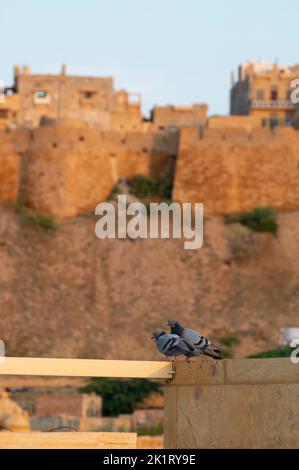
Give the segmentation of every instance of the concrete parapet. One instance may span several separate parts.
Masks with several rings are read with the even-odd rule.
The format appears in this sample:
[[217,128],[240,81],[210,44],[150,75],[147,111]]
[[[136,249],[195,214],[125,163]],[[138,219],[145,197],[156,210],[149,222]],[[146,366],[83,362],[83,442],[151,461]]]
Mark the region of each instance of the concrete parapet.
[[253,359],[213,361],[208,359],[200,359],[192,364],[181,363],[175,364],[175,378],[165,386],[165,448],[299,448],[299,436],[297,430],[297,419],[299,411],[299,366],[292,364],[289,358],[284,359]]

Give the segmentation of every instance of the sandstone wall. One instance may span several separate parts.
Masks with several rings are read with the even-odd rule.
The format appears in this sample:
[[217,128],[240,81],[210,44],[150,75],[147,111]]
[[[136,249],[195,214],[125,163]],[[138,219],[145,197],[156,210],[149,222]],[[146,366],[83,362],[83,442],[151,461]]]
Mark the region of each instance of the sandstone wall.
[[213,361],[202,359],[193,364],[177,364],[175,378],[165,388],[165,447],[172,449],[230,448],[235,449],[277,449],[298,448],[299,440],[297,429],[297,418],[299,410],[299,377],[297,365],[292,364],[289,357],[281,359],[256,359]]
[[261,127],[261,121],[259,117],[253,116],[233,116],[228,115],[224,116],[211,116],[208,120],[208,127],[211,128],[221,129],[224,130],[230,128],[243,128],[248,132],[257,127]]
[[78,213],[94,209],[98,203],[106,199],[113,186],[111,168],[107,161],[106,155],[101,150],[99,132],[87,127],[73,127],[63,123],[62,125],[43,127],[37,129],[32,132],[32,140],[22,162],[22,175],[21,192],[26,204],[39,212],[46,213],[56,216],[72,216]]
[[95,209],[97,204],[107,199],[115,183],[122,178],[128,178],[138,174],[142,174],[154,177],[160,176],[172,161],[177,152],[178,144],[178,133],[108,132],[100,132],[96,130],[75,122],[64,120],[56,122],[45,122],[46,125],[33,131],[31,141],[22,163],[22,172],[21,193],[26,204],[39,212],[48,213],[57,217],[67,217]]
[[16,201],[19,189],[21,157],[22,153],[28,145],[29,139],[29,131],[24,130],[12,131],[6,131],[2,130],[0,133],[0,202],[11,202]]
[[156,129],[160,128],[177,127],[175,128],[188,127],[198,127],[206,125],[208,106],[205,104],[194,104],[191,106],[158,106],[153,109],[152,114],[153,123]]
[[181,131],[180,146],[176,170],[173,198],[181,202],[203,202],[207,213],[214,214],[222,214],[247,211],[259,206],[271,206],[280,210],[293,210],[299,207],[299,174],[298,163],[299,155],[298,148],[299,138],[294,130],[289,129],[276,132],[260,129],[247,133],[245,129],[218,129],[208,128],[201,137],[196,129],[185,129]]

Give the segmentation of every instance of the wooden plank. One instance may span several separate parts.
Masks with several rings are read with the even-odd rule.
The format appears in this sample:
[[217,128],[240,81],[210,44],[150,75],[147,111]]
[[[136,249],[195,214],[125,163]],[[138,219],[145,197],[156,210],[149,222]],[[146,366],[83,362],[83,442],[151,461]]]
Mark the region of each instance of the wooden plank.
[[32,358],[10,357],[5,357],[4,362],[0,364],[0,375],[30,375],[76,377],[104,377],[127,378],[144,378],[167,379],[172,378],[172,366],[170,362],[148,361],[125,361],[109,360],[87,359],[69,359],[47,358]]
[[137,449],[137,433],[121,433],[83,432],[48,432],[12,433],[2,432],[0,435],[0,449]]
[[164,388],[164,397],[165,401],[164,412],[164,449],[177,449],[177,393],[178,387],[174,386],[166,385]]

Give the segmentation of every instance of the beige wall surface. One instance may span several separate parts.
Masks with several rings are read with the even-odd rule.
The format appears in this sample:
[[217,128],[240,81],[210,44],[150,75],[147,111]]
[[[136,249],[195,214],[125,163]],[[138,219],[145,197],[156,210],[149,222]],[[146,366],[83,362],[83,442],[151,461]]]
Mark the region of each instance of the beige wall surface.
[[175,379],[165,386],[165,448],[298,448],[299,444],[298,424],[299,406],[299,367],[287,359],[259,359],[225,360],[217,362],[207,359],[202,359],[190,364],[181,363],[175,366]]
[[173,199],[182,202],[204,202],[206,213],[220,215],[237,212],[244,212],[249,211],[257,207],[270,206],[278,210],[289,211],[297,209],[299,205],[298,134],[294,129],[278,129],[274,132],[264,129],[254,129],[248,134],[244,128],[207,128],[201,139],[197,129],[184,128],[181,132],[179,153],[177,161],[173,194]]

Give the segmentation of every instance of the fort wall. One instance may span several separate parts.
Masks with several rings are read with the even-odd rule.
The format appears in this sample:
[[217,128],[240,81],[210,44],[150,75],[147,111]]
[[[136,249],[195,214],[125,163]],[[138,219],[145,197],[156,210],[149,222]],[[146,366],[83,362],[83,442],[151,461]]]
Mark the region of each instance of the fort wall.
[[172,127],[177,128],[181,128],[182,126],[189,127],[200,127],[205,126],[207,120],[207,116],[208,106],[205,104],[194,104],[191,106],[158,106],[153,109],[152,114],[152,118],[154,125],[156,129],[162,129]]
[[261,127],[261,122],[259,117],[253,116],[223,115],[225,116],[213,116],[209,117],[208,122],[208,127],[212,129],[223,129],[221,130],[233,128],[234,129],[239,128],[243,129],[247,132],[251,132],[253,128]]
[[299,170],[298,166],[299,152],[299,137],[293,129],[282,129],[271,131],[264,129],[255,129],[248,133],[243,129],[218,129],[208,128],[200,135],[197,129],[185,129],[181,131],[179,155],[177,160],[173,199],[182,202],[203,202],[207,213],[219,215],[228,213],[248,211],[258,206],[271,206],[279,210],[296,210],[299,206]]
[[279,128],[272,130],[255,127],[250,130],[245,127],[219,127],[210,126],[204,129],[197,127],[158,131],[150,124],[145,131],[105,131],[90,127],[79,120],[52,120],[48,118],[42,120],[42,126],[34,130],[20,129],[0,132],[0,202],[16,201],[19,193],[28,206],[39,212],[48,213],[56,217],[69,217],[94,209],[98,203],[107,199],[117,181],[141,174],[157,179],[176,161],[173,195],[173,199],[182,202],[204,202],[207,213],[218,215],[247,211],[259,206],[269,205],[279,210],[294,210],[299,208],[299,135],[293,128]]
[[32,131],[30,144],[23,157],[21,175],[21,186],[20,191],[26,205],[42,213],[49,213],[56,217],[70,217],[86,211],[94,210],[97,204],[107,199],[117,181],[123,178],[129,178],[138,174],[143,174],[157,179],[168,167],[177,153],[178,137],[177,133],[112,132],[105,132],[90,128],[82,123],[63,120],[56,123],[49,121],[49,124]]
[[12,133],[4,130],[0,130],[0,202],[11,202],[16,200],[18,194],[20,177],[20,173],[21,157],[22,153],[28,145],[29,141],[29,131],[24,130],[15,131]]

